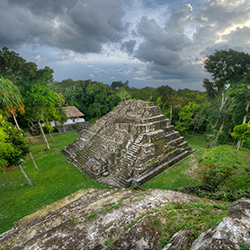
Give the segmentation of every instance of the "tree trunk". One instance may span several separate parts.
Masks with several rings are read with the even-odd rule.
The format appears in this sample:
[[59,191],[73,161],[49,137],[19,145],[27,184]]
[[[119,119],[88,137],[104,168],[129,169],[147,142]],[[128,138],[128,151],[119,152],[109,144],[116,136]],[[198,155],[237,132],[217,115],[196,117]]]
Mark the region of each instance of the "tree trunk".
[[[224,105],[225,105],[228,98],[228,95],[226,98],[224,92],[222,92],[222,97],[221,104],[219,110],[222,111],[224,107]],[[223,121],[221,125],[220,129],[214,141],[217,142],[219,134],[219,132],[221,132],[224,127],[224,118]],[[220,115],[218,115],[218,117],[214,126],[214,128],[215,130],[217,126],[219,121]],[[209,147],[210,148],[214,147],[217,144],[213,142],[212,141]],[[214,131],[213,135],[215,136],[216,132]]]
[[[248,115],[247,113],[244,117],[243,122],[243,124],[245,124],[247,120]],[[247,104],[246,109],[245,109],[248,114],[248,112],[250,104],[250,102],[247,102]]]
[[20,128],[15,116],[13,112],[11,112],[12,115],[16,125],[19,130],[20,130]]
[[172,117],[172,106],[170,104],[170,123],[171,125]]
[[223,121],[220,127],[219,131],[216,136],[215,140],[212,142],[211,143],[209,147],[210,148],[214,147],[217,143],[220,132],[223,130],[225,124],[224,123],[224,118]]
[[41,125],[40,120],[37,120],[38,122],[39,127],[41,132],[46,145],[47,149],[50,150],[50,147],[45,134]]
[[[243,123],[241,124],[245,124],[247,120],[248,114],[247,114],[246,114],[243,119]],[[238,149],[237,150],[238,152],[239,148],[244,144],[240,142],[242,141],[238,141],[237,144]],[[248,113],[250,103],[248,101],[247,104],[246,109],[245,109],[247,113]]]
[[53,143],[54,141],[54,140],[51,132],[49,131],[50,138]]
[[37,170],[39,170],[39,168],[37,166],[35,161],[31,152],[29,152],[31,158],[33,162],[33,163]]
[[20,163],[19,166],[19,167],[21,171],[26,179],[30,186],[33,186],[32,182],[30,180],[23,169]]
[[[35,161],[31,152],[29,152],[31,158],[33,162],[33,163],[37,170],[39,170],[37,166]],[[14,120],[18,129],[20,130],[20,128],[15,116],[14,115],[13,113],[12,113]]]

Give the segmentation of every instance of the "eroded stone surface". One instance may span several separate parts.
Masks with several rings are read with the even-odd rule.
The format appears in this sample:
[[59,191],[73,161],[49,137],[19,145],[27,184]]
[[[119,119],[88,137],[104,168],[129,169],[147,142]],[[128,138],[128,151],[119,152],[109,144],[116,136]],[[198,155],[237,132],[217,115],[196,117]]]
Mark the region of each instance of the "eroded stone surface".
[[105,245],[109,245],[115,249],[129,250],[132,249],[161,249],[158,240],[161,234],[161,232],[154,229],[146,214],[151,212],[151,219],[158,214],[154,212],[154,208],[162,207],[167,204],[172,203],[185,203],[202,201],[196,197],[172,191],[162,190],[151,190],[142,192],[124,189],[98,190],[90,189],[80,191],[75,195],[69,196],[60,201],[48,206],[44,209],[38,211],[34,214],[30,215],[15,223],[14,228],[0,236],[0,249],[24,249],[28,250],[45,249],[105,249]]
[[[15,223],[12,229],[0,235],[0,250],[21,249],[27,250],[54,249],[63,249],[70,250],[74,249],[89,250],[147,250],[161,250],[159,239],[162,236],[162,226],[168,219],[163,212],[165,207],[169,207],[174,204],[201,203],[213,204],[213,201],[206,200],[193,196],[177,192],[166,190],[159,190],[139,191],[124,189],[107,189],[103,190],[88,189],[81,190],[30,215]],[[249,209],[250,199],[242,199],[232,205],[228,212],[228,216],[215,229],[211,229],[201,235],[193,244],[190,240],[192,229],[186,231],[182,230],[175,234],[164,249],[188,249],[192,243],[190,250],[217,249],[240,249],[241,243],[250,244],[250,237],[249,233],[250,223]],[[160,223],[160,227],[154,226],[156,221]]]
[[156,106],[149,102],[130,100],[119,105],[112,111],[99,120],[76,140],[61,152],[67,157],[66,158],[91,178],[103,184],[118,187],[125,187],[139,185],[155,176],[170,166],[176,163],[191,153],[192,150],[180,135],[161,112],[160,107]]
[[191,250],[221,249],[234,250],[240,249],[243,244],[250,245],[250,199],[242,199],[233,203],[228,212],[227,215],[219,225],[215,228],[209,230],[198,237],[190,249]]

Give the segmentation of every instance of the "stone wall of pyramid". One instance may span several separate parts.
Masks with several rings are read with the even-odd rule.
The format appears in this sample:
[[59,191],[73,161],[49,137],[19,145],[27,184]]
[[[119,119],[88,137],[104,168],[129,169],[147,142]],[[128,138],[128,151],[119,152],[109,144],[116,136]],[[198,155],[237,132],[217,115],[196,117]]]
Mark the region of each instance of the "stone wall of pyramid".
[[170,124],[170,120],[161,114],[160,107],[150,102],[128,100],[119,105],[112,111],[99,120],[70,145],[65,148],[62,152],[67,158],[67,160],[71,162],[89,177],[103,184],[118,187],[126,187],[139,185],[145,182],[179,161],[190,154],[192,150],[180,135],[178,131],[175,131],[174,126]]

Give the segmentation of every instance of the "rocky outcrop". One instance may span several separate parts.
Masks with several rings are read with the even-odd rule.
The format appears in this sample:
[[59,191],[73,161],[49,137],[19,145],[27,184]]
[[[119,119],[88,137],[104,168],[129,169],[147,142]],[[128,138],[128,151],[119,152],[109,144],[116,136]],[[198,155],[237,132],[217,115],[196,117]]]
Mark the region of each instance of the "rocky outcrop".
[[174,130],[174,126],[170,124],[170,120],[161,114],[160,108],[152,103],[142,101],[128,100],[119,105],[92,126],[75,141],[64,149],[62,153],[66,156],[68,161],[72,162],[76,166],[89,177],[103,184],[118,187],[126,187],[139,185],[150,179],[193,152],[178,132]]
[[[232,205],[228,211],[227,215],[219,225],[215,228],[211,229],[204,233],[199,236],[190,249],[191,250],[205,250],[209,249],[214,250],[221,249],[228,250],[249,249],[250,245],[250,199],[241,199],[232,204]],[[249,247],[247,248],[243,248],[244,245]]]
[[[16,222],[11,230],[0,235],[0,250],[20,249],[25,250],[56,249],[63,249],[70,250],[74,249],[89,250],[153,250],[161,250],[163,246],[160,243],[160,239],[166,236],[169,222],[177,225],[179,220],[173,221],[170,216],[184,211],[189,219],[193,216],[197,216],[202,220],[201,214],[206,214],[209,212],[202,208],[209,206],[211,214],[221,213],[220,209],[214,201],[206,200],[193,196],[177,192],[166,190],[160,190],[138,191],[126,189],[106,189],[102,190],[88,189],[84,189],[72,194],[59,201],[47,206],[28,216]],[[166,250],[173,250],[190,249],[194,250],[213,249],[239,249],[244,243],[250,245],[249,227],[250,228],[249,200],[244,199],[234,203],[228,211],[228,215],[219,226],[204,233],[192,244],[193,232],[195,227],[177,232],[163,249]]]
[[156,218],[161,218],[161,213],[157,211],[166,205],[195,202],[201,201],[201,199],[196,197],[172,191],[163,190],[137,191],[125,189],[96,190],[92,189],[79,191],[26,217],[15,223],[14,228],[0,236],[0,250],[15,249],[33,250],[44,249],[70,249],[98,250],[105,249],[105,245],[112,249],[129,250],[148,249],[161,250],[159,239],[161,236],[161,231],[154,228],[152,222]]
[[191,234],[192,230],[181,230],[174,234],[173,236],[170,240],[169,244],[162,249],[163,250],[178,250],[189,249],[190,247],[190,242]]

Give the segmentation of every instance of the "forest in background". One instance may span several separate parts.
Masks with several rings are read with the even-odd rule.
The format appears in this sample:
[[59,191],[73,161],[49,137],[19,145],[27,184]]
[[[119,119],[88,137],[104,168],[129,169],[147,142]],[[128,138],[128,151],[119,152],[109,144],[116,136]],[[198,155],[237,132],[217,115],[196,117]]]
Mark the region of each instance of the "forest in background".
[[27,62],[15,52],[3,47],[0,51],[0,99],[1,127],[0,132],[2,136],[0,141],[2,149],[0,167],[15,165],[28,151],[28,144],[24,137],[20,136],[22,131],[17,132],[7,121],[12,122],[19,129],[29,129],[31,123],[35,122],[40,130],[48,149],[50,149],[44,130],[48,132],[54,131],[49,122],[55,120],[63,122],[67,119],[62,106],[75,106],[84,113],[86,119],[91,121],[100,118],[111,110],[122,101],[131,99],[151,101],[160,106],[163,114],[170,118],[176,129],[183,133],[195,133],[202,134],[210,143],[211,148],[216,145],[238,143],[238,148],[243,146],[250,148],[249,138],[250,134],[249,114],[250,92],[250,54],[229,49],[217,51],[204,61],[204,67],[211,75],[211,79],[203,79],[204,92],[195,90],[185,89],[176,90],[167,85],[156,88],[148,87],[140,89],[129,87],[129,82],[118,81],[107,84],[90,80],[77,80],[68,79],[58,82],[53,80],[53,69],[46,67],[39,70],[34,62]]
[[[107,84],[90,80],[77,80],[68,79],[58,82],[53,80],[53,69],[46,67],[40,70],[34,62],[27,62],[15,52],[5,47],[0,50],[0,178],[1,194],[0,205],[2,213],[0,220],[0,233],[11,228],[14,222],[44,206],[60,199],[81,188],[106,188],[89,179],[65,159],[60,152],[67,145],[76,139],[77,135],[73,133],[56,133],[52,136],[53,129],[50,125],[50,121],[55,120],[63,122],[67,119],[62,107],[72,104],[85,114],[86,120],[93,122],[115,108],[120,102],[130,99],[140,99],[153,102],[161,107],[162,111],[172,122],[180,132],[186,133],[185,138],[191,147],[197,151],[192,155],[138,188],[147,189],[155,188],[176,190],[205,198],[234,202],[242,197],[250,198],[249,180],[250,182],[249,150],[243,148],[238,152],[236,146],[250,148],[250,126],[249,122],[250,84],[250,55],[245,53],[232,50],[226,50],[217,51],[204,61],[204,67],[211,74],[211,78],[203,80],[204,91],[185,89],[176,90],[167,85],[156,88],[147,87],[140,89],[130,87],[128,81],[124,82],[118,81]],[[43,136],[26,138],[31,124],[36,124]],[[44,131],[51,135],[51,143],[47,141]]]

